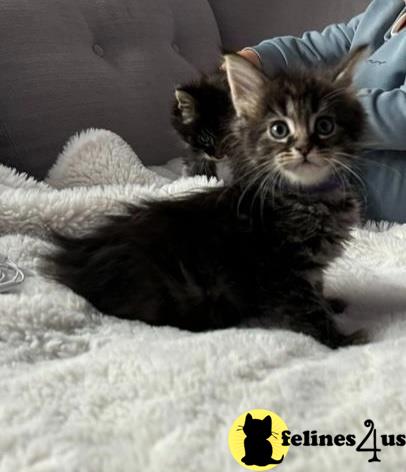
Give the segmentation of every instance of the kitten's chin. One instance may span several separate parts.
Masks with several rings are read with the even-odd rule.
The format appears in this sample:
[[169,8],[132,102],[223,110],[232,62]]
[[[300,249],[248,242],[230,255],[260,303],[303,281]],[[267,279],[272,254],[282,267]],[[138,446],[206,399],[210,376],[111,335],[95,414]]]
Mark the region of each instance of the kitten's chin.
[[328,180],[331,175],[331,168],[325,165],[321,166],[310,163],[303,163],[295,168],[294,170],[284,169],[283,168],[282,173],[287,181],[291,184],[303,187],[307,187],[312,186],[319,185]]

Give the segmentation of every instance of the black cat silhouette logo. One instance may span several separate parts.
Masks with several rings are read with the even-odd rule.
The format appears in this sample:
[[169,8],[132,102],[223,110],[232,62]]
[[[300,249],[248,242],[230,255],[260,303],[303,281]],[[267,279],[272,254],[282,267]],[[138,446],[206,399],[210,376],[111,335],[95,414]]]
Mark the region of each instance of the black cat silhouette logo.
[[282,431],[288,429],[283,420],[275,413],[271,411],[258,409],[247,412],[240,416],[233,424],[229,433],[229,448],[235,460],[242,466],[250,470],[269,470],[281,464],[284,460],[290,446],[282,446]]

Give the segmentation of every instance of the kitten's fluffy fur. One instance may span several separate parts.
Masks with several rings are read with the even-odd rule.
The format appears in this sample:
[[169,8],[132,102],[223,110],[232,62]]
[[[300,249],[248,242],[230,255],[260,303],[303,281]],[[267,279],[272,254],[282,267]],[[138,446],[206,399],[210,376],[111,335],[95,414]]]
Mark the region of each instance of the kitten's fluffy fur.
[[270,80],[246,61],[236,56],[226,56],[226,66],[232,100],[236,113],[232,128],[234,132],[231,160],[234,177],[232,184],[179,199],[147,202],[138,207],[129,207],[125,215],[113,218],[86,237],[78,239],[56,236],[58,249],[51,258],[48,273],[86,298],[102,312],[124,318],[142,320],[155,325],[171,325],[195,331],[234,326],[252,317],[265,316],[270,325],[308,333],[332,348],[345,345],[354,340],[338,332],[333,320],[331,307],[322,294],[322,272],[341,251],[352,227],[358,220],[358,202],[346,184],[346,176],[363,131],[364,113],[351,88],[351,72],[361,52],[357,51],[336,70],[287,75]]

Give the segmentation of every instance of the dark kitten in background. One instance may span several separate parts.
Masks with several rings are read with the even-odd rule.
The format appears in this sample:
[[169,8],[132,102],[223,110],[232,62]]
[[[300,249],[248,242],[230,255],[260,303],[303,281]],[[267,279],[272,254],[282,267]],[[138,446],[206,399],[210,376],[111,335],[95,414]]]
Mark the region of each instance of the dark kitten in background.
[[284,74],[271,80],[244,59],[234,55],[226,56],[226,67],[235,114],[232,124],[233,136],[230,160],[234,181],[223,188],[207,189],[189,196],[157,201],[145,201],[141,206],[129,206],[125,215],[112,217],[84,238],[54,237],[57,248],[48,261],[47,273],[87,299],[102,312],[122,318],[141,320],[154,325],[170,325],[189,330],[198,331],[230,327],[252,318],[265,317],[269,326],[290,329],[308,334],[333,348],[353,343],[358,336],[346,336],[337,330],[329,302],[324,298],[322,289],[323,271],[342,252],[344,243],[349,239],[351,227],[358,222],[358,203],[347,182],[364,128],[364,112],[351,86],[353,69],[364,52],[358,49],[336,69]]
[[229,132],[230,121],[235,114],[231,99],[229,86],[225,72],[217,69],[213,74],[204,75],[197,81],[178,87],[175,93],[175,99],[172,111],[172,124],[188,147],[189,154],[184,158],[186,172],[188,176],[201,175],[219,178],[218,165],[220,161],[226,161],[226,138]]

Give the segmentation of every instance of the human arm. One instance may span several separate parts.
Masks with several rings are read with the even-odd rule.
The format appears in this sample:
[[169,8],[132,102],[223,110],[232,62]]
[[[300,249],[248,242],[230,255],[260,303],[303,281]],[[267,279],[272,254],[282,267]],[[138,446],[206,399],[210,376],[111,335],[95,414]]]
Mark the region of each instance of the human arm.
[[370,149],[390,150],[399,151],[406,151],[406,81],[401,87],[388,91],[380,89],[361,89],[358,94],[360,100],[368,116],[369,126],[369,135],[367,139],[366,147]]
[[354,36],[363,14],[352,18],[348,23],[334,24],[327,27],[321,32],[313,31],[307,32],[300,38],[291,36],[287,36],[266,40],[254,47],[250,48],[246,48],[239,53],[255,64],[263,69],[266,74],[271,75],[279,70],[295,66],[307,67],[321,63],[330,64],[338,62],[349,50]]

